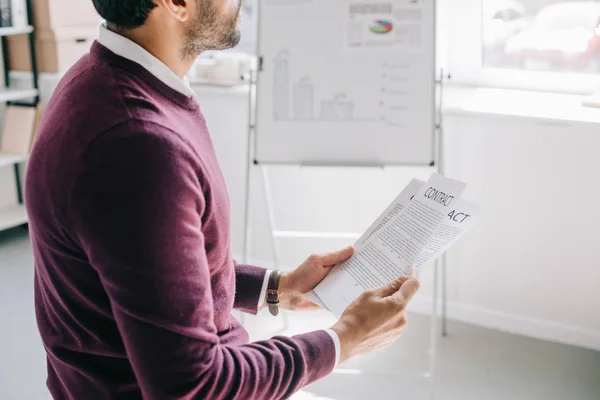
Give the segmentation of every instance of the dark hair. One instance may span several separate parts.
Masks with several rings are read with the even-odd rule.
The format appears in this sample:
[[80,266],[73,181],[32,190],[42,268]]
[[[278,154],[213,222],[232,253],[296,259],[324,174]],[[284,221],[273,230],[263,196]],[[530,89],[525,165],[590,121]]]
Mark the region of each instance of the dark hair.
[[92,0],[95,7],[100,16],[106,20],[108,24],[112,24],[119,29],[132,29],[141,26],[145,23],[148,16],[151,11],[156,5],[153,0]]

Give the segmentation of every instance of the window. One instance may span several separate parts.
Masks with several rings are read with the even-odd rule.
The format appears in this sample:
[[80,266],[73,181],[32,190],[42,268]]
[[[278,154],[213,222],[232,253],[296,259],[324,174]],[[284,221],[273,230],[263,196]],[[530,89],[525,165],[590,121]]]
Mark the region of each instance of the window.
[[257,20],[256,16],[257,12],[257,0],[246,0],[242,2],[241,17],[241,22],[239,27],[241,32],[241,40],[238,46],[233,50],[240,52],[242,52],[253,55],[256,53],[256,40],[257,30],[256,28]]
[[484,38],[483,49],[483,61],[484,67],[510,68],[547,71],[571,71],[585,73],[600,73],[600,40],[598,23],[600,19],[600,2],[574,0],[576,1],[549,2],[542,0],[532,0],[526,1],[528,8],[516,1],[484,0],[482,26]]
[[505,49],[507,41],[518,33],[525,25],[525,20],[524,9],[519,3],[512,1],[483,0],[484,4],[482,16],[483,46],[483,59],[484,66],[504,66],[508,64]]
[[257,44],[257,8],[258,0],[244,0],[241,6],[240,15],[241,19],[239,25],[241,35],[241,39],[239,43],[235,48],[231,49],[215,51],[205,51],[200,57],[207,58],[215,57],[227,52],[232,53],[244,53],[253,56],[256,54]]
[[480,85],[501,86],[512,86],[525,89],[533,89],[588,93],[600,89],[600,0],[439,0],[445,3],[439,18],[448,18],[448,68],[459,81]]

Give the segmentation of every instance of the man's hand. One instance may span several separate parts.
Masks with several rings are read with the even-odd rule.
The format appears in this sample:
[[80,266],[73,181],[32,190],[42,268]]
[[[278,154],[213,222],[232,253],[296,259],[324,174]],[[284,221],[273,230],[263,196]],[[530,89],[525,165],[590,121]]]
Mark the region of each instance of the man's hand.
[[406,307],[420,286],[417,272],[414,268],[409,275],[402,277],[383,287],[365,292],[347,308],[338,322],[332,329],[339,335],[341,346],[340,362],[343,362],[354,356],[364,354],[387,347],[392,344],[401,336],[403,329],[407,322]]
[[283,274],[280,279],[279,290],[280,308],[297,311],[314,310],[321,308],[320,307],[302,296],[311,291],[327,276],[334,266],[346,260],[351,257],[354,251],[354,247],[350,246],[342,250],[326,254],[310,256],[302,265],[292,272]]

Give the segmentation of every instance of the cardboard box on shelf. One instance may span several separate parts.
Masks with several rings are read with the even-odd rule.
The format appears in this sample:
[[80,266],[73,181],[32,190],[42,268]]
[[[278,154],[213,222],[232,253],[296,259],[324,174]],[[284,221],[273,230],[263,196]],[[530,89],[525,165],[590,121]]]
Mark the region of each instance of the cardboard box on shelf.
[[101,21],[101,18],[95,9],[92,0],[33,0],[34,28],[41,31],[46,30],[52,30],[67,27],[93,26],[98,27]]
[[30,153],[39,108],[10,105],[5,108],[3,128],[1,133],[0,148],[0,153],[6,154],[26,156]]
[[[59,73],[66,72],[82,56],[88,52],[93,42],[98,37],[98,27],[94,26],[85,28],[63,28],[52,31],[36,32],[36,49],[38,69],[40,73]],[[9,69],[19,71],[31,71],[31,60],[29,50],[27,35],[12,36],[8,38],[8,47]]]
[[33,148],[33,146],[37,137],[37,131],[43,114],[44,108],[42,104],[40,103],[39,102],[36,108],[36,115],[33,128],[31,141],[29,149],[30,153]]

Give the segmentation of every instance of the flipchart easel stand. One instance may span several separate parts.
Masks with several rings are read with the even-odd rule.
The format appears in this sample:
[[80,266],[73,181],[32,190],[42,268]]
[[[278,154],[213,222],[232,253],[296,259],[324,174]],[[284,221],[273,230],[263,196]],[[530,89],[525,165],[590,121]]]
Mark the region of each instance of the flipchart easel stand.
[[[279,230],[276,223],[272,193],[268,171],[268,165],[264,164],[260,165],[254,158],[254,144],[256,137],[256,126],[254,120],[254,102],[256,90],[256,72],[252,71],[249,81],[250,91],[248,132],[247,139],[247,166],[246,175],[244,223],[244,243],[243,248],[244,262],[249,264],[251,257],[251,231],[250,214],[252,169],[260,168],[264,194],[267,208],[273,261],[273,268],[277,269],[281,267],[277,241],[281,238],[330,238],[359,239],[360,233],[291,231]],[[447,336],[446,319],[447,287],[446,280],[446,258],[444,254],[440,259],[435,261],[433,277],[433,294],[431,316],[429,359],[429,372],[423,374],[430,382],[430,399],[435,399],[435,385],[438,338],[438,304],[441,296],[441,318],[442,336]],[[431,163],[432,167],[437,166],[437,172],[443,175],[445,171],[444,159],[443,110],[443,97],[444,71],[440,70],[436,83],[438,96],[437,100],[436,125],[436,156],[437,162]],[[283,316],[285,320],[284,329],[289,327],[288,313],[284,309]],[[364,165],[348,165],[348,167],[369,167]],[[370,166],[384,169],[386,166]]]

